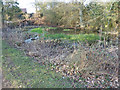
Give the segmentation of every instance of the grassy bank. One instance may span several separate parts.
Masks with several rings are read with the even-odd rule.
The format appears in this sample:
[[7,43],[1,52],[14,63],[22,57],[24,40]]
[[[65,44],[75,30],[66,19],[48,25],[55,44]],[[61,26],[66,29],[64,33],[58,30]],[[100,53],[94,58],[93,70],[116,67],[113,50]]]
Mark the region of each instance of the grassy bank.
[[[2,44],[3,48],[2,46],[3,54],[2,58],[3,66],[3,73],[5,80],[7,80],[10,84],[9,88],[10,87],[12,87],[19,88],[17,87],[26,88],[31,88],[29,87],[36,88],[60,88],[65,87],[63,88],[72,87],[73,83],[73,80],[70,79],[66,77],[62,78],[64,77],[59,73],[55,73],[57,72],[51,70],[52,67],[49,65],[47,66],[40,64],[27,56],[25,56],[25,54],[21,51],[20,51],[17,49],[10,47],[4,40]],[[80,83],[75,83],[76,88],[77,87],[81,87],[82,85],[78,84]],[[5,82],[4,85],[5,87]]]

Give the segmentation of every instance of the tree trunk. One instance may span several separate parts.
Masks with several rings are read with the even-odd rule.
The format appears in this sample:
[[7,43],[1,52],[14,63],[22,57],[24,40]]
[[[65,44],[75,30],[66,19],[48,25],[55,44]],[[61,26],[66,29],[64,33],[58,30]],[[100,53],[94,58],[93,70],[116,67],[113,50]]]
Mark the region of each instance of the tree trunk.
[[83,18],[82,13],[82,5],[79,10],[80,20],[80,25],[82,25],[82,16]]
[[4,22],[3,13],[3,3],[4,2],[0,1],[0,29],[2,29],[2,26]]
[[79,14],[80,18],[79,16],[80,21],[80,25],[82,28],[83,24],[83,12],[82,14],[83,8],[83,2],[81,2],[79,10]]

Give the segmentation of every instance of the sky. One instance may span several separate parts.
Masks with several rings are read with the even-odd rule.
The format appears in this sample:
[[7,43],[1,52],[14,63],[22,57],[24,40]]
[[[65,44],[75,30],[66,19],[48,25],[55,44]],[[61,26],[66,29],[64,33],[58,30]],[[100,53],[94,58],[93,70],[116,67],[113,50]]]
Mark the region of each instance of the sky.
[[[27,11],[28,13],[35,13],[35,8],[33,4],[35,2],[35,0],[17,0],[19,4],[19,6],[20,8],[27,8]],[[116,0],[87,0],[85,1],[84,5],[86,5],[89,4],[91,1],[107,2],[108,1],[109,2],[109,1],[116,1]],[[39,0],[39,1],[47,1],[48,2],[49,1],[50,2],[50,1],[53,1],[53,0]],[[58,1],[71,1],[71,0],[58,0]],[[79,2],[80,0],[78,0]],[[118,2],[119,0],[117,0]],[[55,0],[54,0],[55,1]]]
[[34,1],[35,0],[17,0],[19,4],[19,7],[22,8],[27,8],[27,13],[35,13],[35,9],[33,5]]

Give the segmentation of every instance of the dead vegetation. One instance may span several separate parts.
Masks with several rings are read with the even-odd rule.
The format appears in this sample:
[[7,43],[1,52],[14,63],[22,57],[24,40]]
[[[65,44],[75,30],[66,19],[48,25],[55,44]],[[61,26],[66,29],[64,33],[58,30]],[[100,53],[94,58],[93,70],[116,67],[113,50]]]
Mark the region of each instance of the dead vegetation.
[[[105,48],[96,45],[88,46],[81,43],[76,47],[78,48],[72,47],[70,49],[70,44],[65,41],[58,41],[60,40],[52,41],[37,40],[30,42],[32,43],[26,43],[24,42],[24,38],[26,35],[26,33],[12,30],[13,31],[6,30],[8,31],[3,31],[3,39],[7,40],[9,43],[20,49],[24,50],[25,54],[26,54],[32,57],[38,61],[39,63],[41,62],[45,64],[49,64],[50,62],[53,66],[53,69],[51,69],[57,71],[55,72],[60,72],[64,75],[74,79],[75,80],[74,82],[78,81],[78,82],[82,83],[87,87],[105,87],[114,87],[114,88],[119,86],[118,81],[118,64],[119,66],[118,59],[118,47],[116,46],[110,46]],[[85,79],[81,81],[81,78],[83,78]]]

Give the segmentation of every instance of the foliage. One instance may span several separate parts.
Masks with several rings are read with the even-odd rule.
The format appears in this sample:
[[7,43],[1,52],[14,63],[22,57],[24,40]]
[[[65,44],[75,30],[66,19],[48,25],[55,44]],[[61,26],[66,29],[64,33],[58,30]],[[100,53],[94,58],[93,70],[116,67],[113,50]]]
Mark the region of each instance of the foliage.
[[116,25],[118,24],[115,22],[119,21],[117,20],[118,12],[117,8],[118,4],[117,2],[101,3],[103,2],[96,3],[91,2],[89,5],[85,6],[80,3],[72,2],[68,3],[60,2],[56,2],[53,6],[53,3],[47,3],[37,2],[38,6],[38,8],[40,8],[41,9],[37,11],[44,14],[42,15],[47,18],[46,19],[45,22],[51,24],[51,25],[55,25],[67,27],[77,27],[81,28],[81,20],[84,26],[84,29],[88,32],[99,32],[101,25],[104,32],[105,31],[109,31],[114,29],[115,30],[117,29]]
[[4,2],[3,5],[3,11],[4,19],[9,21],[10,20],[15,20],[20,18],[20,14],[22,13],[20,8],[18,7],[19,3],[13,0],[8,0]]
[[[85,6],[81,3],[77,2],[70,3],[60,2],[61,3],[53,2],[39,2],[35,3],[36,7],[37,14],[36,18],[32,20],[40,24],[38,25],[44,24],[55,27],[45,27],[35,28],[28,32],[22,32],[22,30],[12,29],[9,32],[9,29],[5,30],[3,34],[3,39],[5,39],[11,44],[16,46],[16,47],[24,50],[26,54],[34,58],[34,60],[38,59],[38,62],[34,61],[26,56],[22,52],[10,47],[3,42],[3,70],[5,77],[5,79],[10,80],[12,84],[16,87],[64,87],[81,87],[81,81],[79,78],[85,77],[87,79],[84,79],[86,86],[91,87],[116,87],[118,82],[116,77],[118,72],[118,57],[117,53],[118,47],[117,48],[118,42],[112,42],[119,39],[117,38],[118,34],[118,25],[119,21],[118,16],[118,2],[100,3],[91,2],[89,5]],[[18,3],[13,0],[8,0],[8,2],[5,2],[3,6],[4,8],[4,20],[16,20],[19,16],[21,12],[19,10]],[[49,31],[56,31],[62,28],[74,28],[75,32],[79,31],[85,34],[65,34],[61,33],[55,34],[50,34]],[[65,75],[69,78],[62,79],[62,75],[60,73],[56,73],[50,70],[55,70],[56,72],[60,72]],[[35,33],[39,33],[37,37],[41,37],[38,40],[32,37],[36,37]],[[30,39],[28,38],[32,38],[30,43],[25,42],[25,39]],[[102,74],[111,76],[109,77],[101,78]],[[65,33],[72,31],[69,29],[64,29]],[[70,77],[71,78],[75,79],[71,84]],[[110,40],[111,36],[115,38],[114,40]],[[105,40],[109,38],[110,43]],[[25,19],[28,19],[27,15]],[[97,86],[99,82],[100,86]],[[45,65],[46,61],[48,63]],[[91,76],[92,78],[94,80],[91,80]],[[104,80],[104,82],[100,82]],[[76,83],[79,81],[80,83]],[[60,28],[56,27],[59,26]],[[90,76],[90,78],[87,77]],[[47,84],[52,83],[53,84]]]

